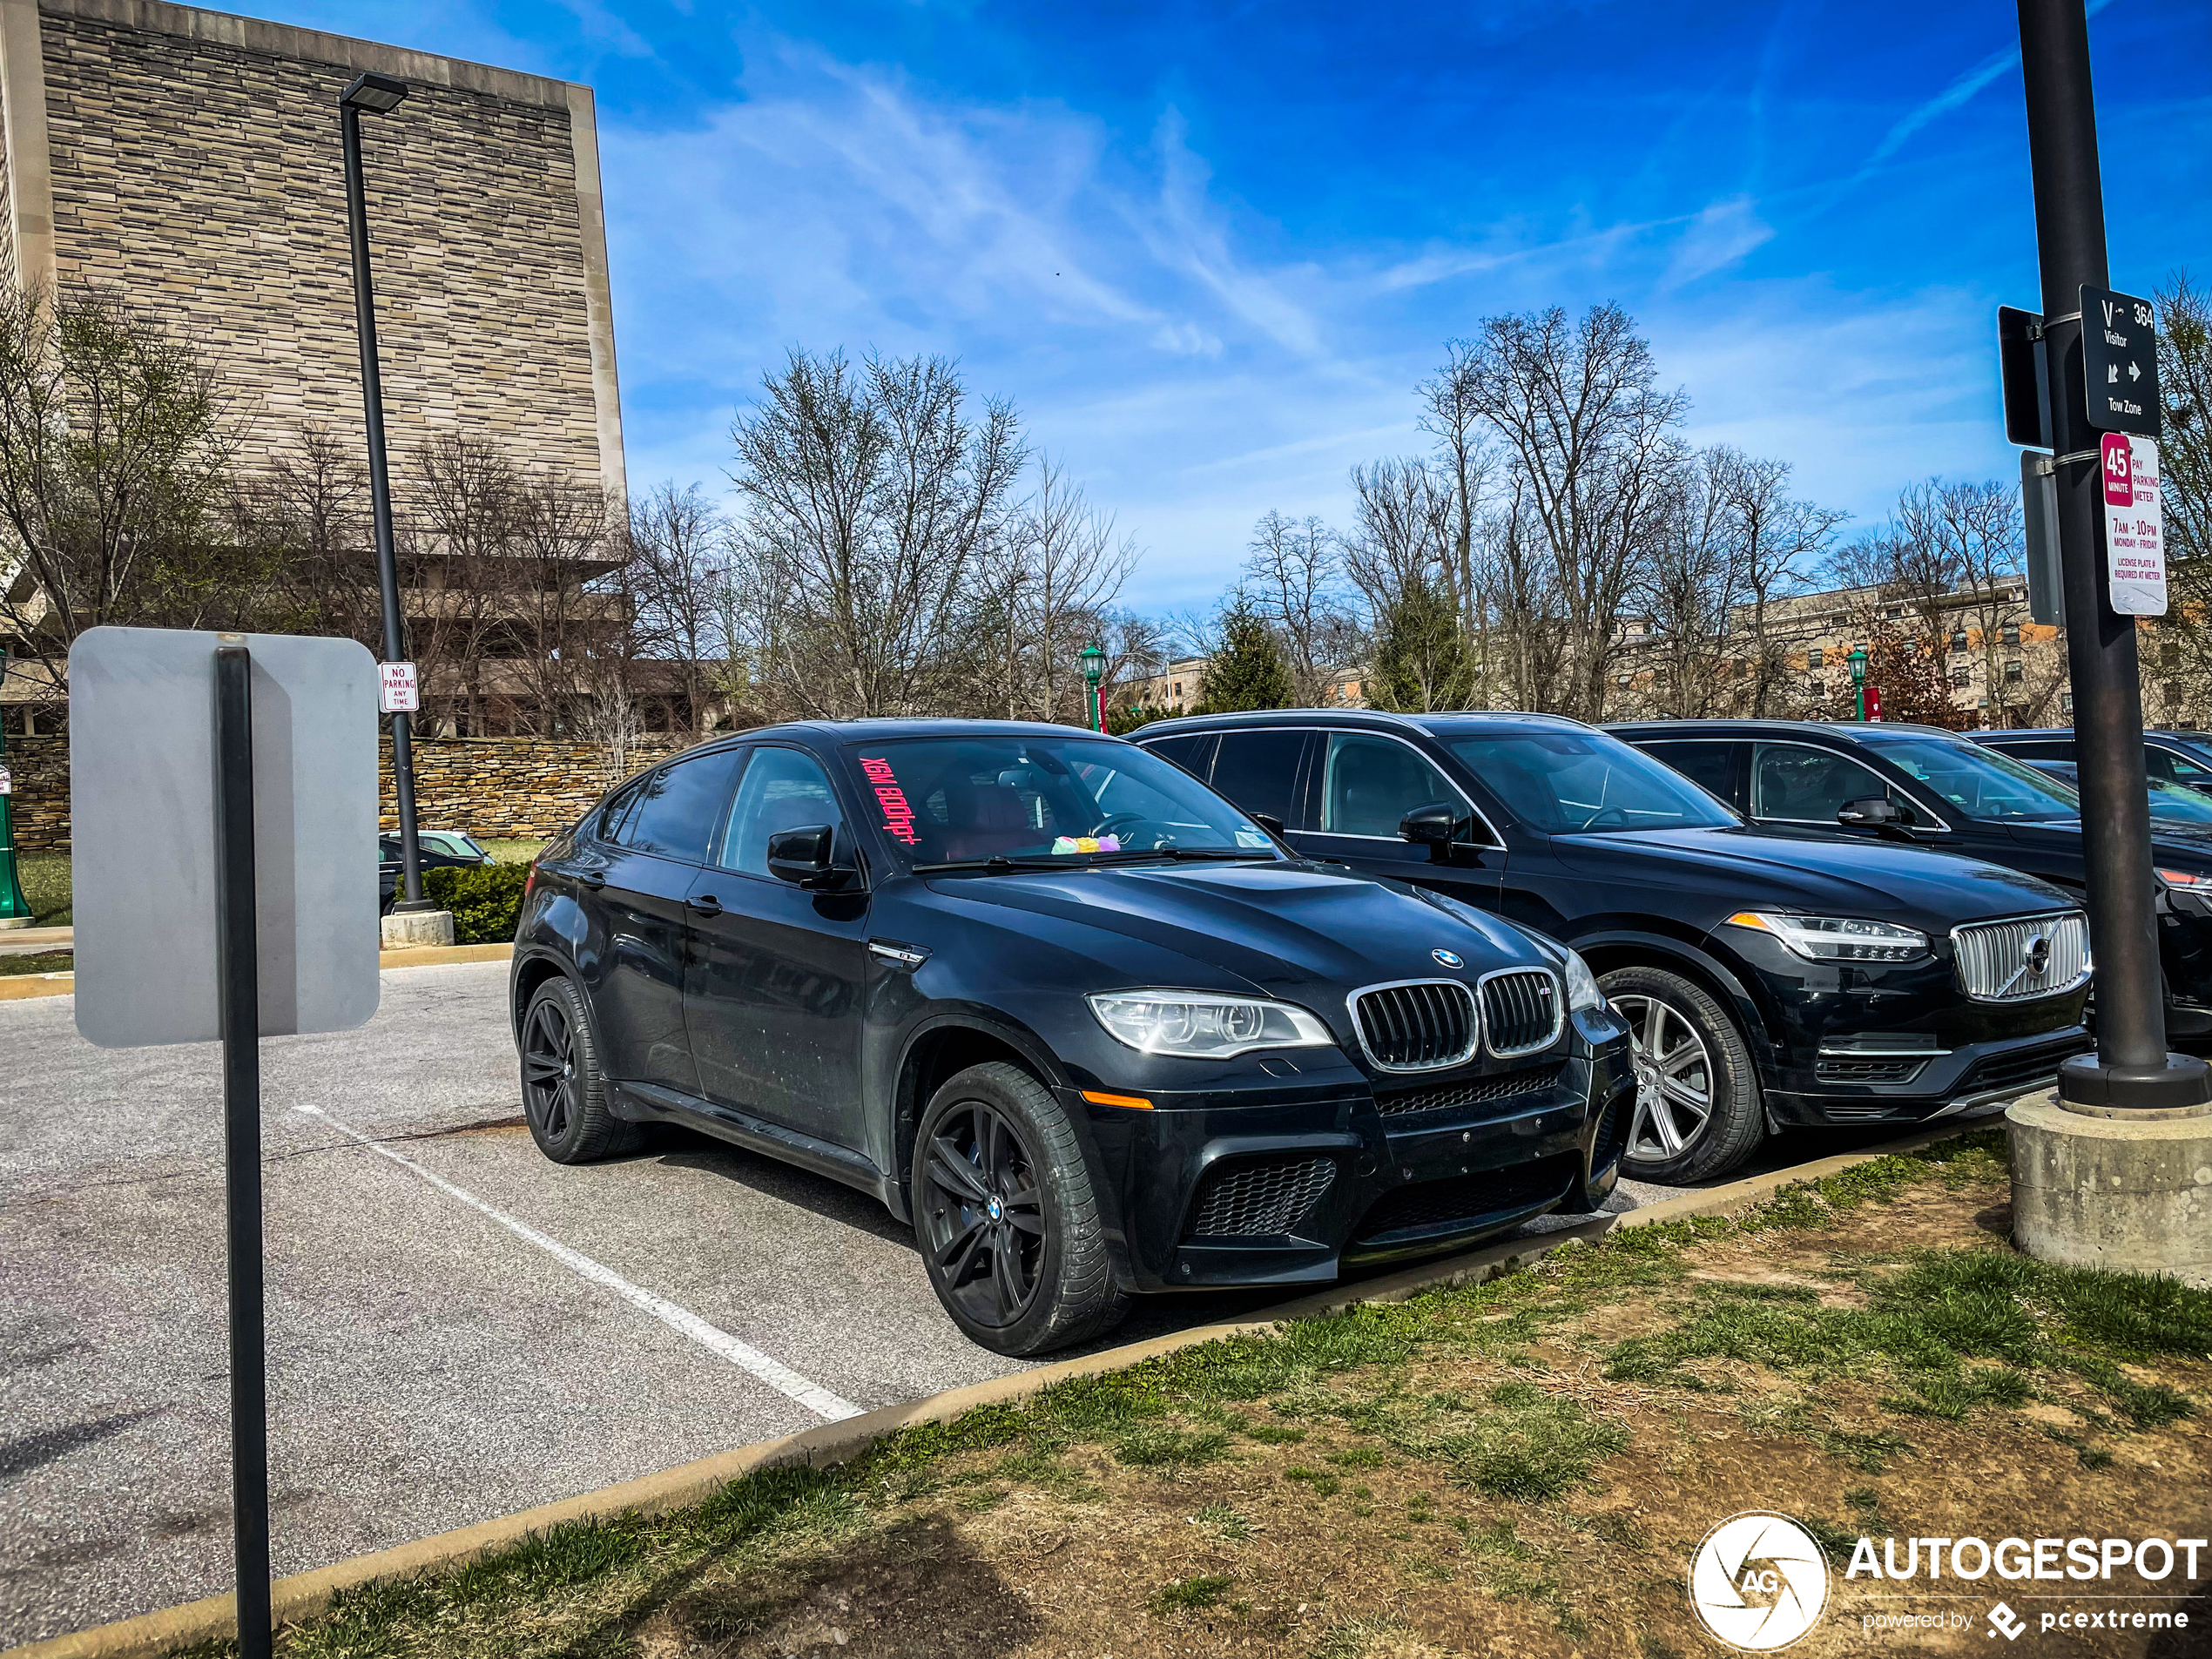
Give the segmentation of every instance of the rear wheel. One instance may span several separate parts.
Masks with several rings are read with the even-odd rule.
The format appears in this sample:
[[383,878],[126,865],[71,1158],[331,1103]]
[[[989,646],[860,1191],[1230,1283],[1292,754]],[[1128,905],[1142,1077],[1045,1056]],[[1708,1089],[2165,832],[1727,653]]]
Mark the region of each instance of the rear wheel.
[[524,1114],[533,1138],[544,1155],[556,1163],[578,1163],[633,1150],[640,1138],[637,1127],[616,1117],[608,1107],[604,1081],[586,999],[572,981],[558,974],[536,988],[525,1009],[519,1040]]
[[1072,1345],[1110,1329],[1126,1312],[1127,1299],[1115,1281],[1097,1204],[1074,1128],[1049,1090],[1015,1064],[993,1062],[970,1068],[950,1079],[933,1095],[917,1134],[912,1181],[914,1220],[930,1281],[946,1311],[972,1339],[1002,1354],[1022,1356]]
[[1691,980],[1660,968],[1634,966],[1608,972],[1599,981],[1608,1000],[1630,1027],[1637,1090],[1622,1172],[1629,1178],[1672,1184],[1706,1180],[1723,1174],[1746,1160],[1766,1136],[1764,1109],[1750,1050],[1731,1015],[1709,992]]

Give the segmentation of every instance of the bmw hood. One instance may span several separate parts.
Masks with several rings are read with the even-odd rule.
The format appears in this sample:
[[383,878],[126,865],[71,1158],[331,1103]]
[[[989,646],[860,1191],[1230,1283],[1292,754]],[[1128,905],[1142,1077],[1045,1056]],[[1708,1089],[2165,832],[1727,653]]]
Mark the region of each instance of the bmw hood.
[[1175,981],[1197,988],[1250,988],[1283,995],[1318,984],[1343,991],[1379,982],[1422,978],[1473,978],[1497,968],[1558,965],[1529,935],[1507,922],[1395,883],[1298,863],[1125,866],[935,879],[929,884],[938,898],[1036,943],[1058,942],[1099,962],[1098,988],[1154,981],[1183,964],[1206,966],[1244,982],[1242,988],[1194,981],[1187,968]]
[[2066,893],[2036,878],[1989,863],[1923,848],[1834,836],[1803,838],[1731,828],[1641,831],[1554,838],[1553,847],[1567,867],[1595,874],[1624,875],[1629,861],[1612,855],[1634,848],[1634,878],[1641,883],[1664,883],[1671,866],[1683,886],[1741,895],[1736,908],[1795,908],[1805,914],[1858,916],[1941,932],[1962,923],[2078,906]]

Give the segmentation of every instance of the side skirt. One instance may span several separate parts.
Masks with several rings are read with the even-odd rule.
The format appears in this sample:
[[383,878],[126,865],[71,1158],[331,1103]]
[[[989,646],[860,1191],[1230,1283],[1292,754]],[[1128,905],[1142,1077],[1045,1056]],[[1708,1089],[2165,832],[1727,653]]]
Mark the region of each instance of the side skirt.
[[666,1122],[690,1128],[756,1152],[809,1170],[870,1194],[896,1212],[895,1185],[869,1158],[859,1152],[726,1106],[656,1084],[623,1082],[612,1083],[619,1116],[628,1120]]

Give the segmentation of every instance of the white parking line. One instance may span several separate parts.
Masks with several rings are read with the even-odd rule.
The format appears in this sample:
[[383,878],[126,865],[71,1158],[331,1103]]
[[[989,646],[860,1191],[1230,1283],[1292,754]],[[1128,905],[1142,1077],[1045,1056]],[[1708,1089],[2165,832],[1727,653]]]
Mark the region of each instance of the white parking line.
[[548,1252],[583,1278],[607,1289],[827,1420],[839,1420],[861,1414],[858,1407],[681,1307],[625,1279],[613,1271],[551,1238],[313,1105],[293,1109],[322,1119],[368,1149],[493,1220],[527,1242]]

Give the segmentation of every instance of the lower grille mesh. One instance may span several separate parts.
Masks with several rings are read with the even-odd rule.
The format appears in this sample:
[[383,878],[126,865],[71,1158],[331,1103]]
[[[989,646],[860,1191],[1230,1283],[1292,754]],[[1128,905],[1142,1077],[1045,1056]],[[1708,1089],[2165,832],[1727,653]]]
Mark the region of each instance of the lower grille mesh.
[[1569,1152],[1500,1170],[1403,1186],[1377,1201],[1359,1226],[1357,1242],[1363,1244],[1389,1244],[1428,1231],[1444,1232],[1461,1224],[1473,1229],[1497,1215],[1539,1207],[1563,1197],[1580,1172],[1580,1155]]
[[1545,1092],[1555,1087],[1561,1068],[1552,1065],[1480,1077],[1462,1083],[1421,1089],[1379,1092],[1376,1098],[1378,1111],[1386,1117],[1450,1109],[1460,1109]]
[[1187,1233],[1194,1237],[1259,1237],[1285,1234],[1312,1209],[1332,1185],[1337,1170],[1334,1158],[1295,1155],[1244,1161],[1210,1172]]

